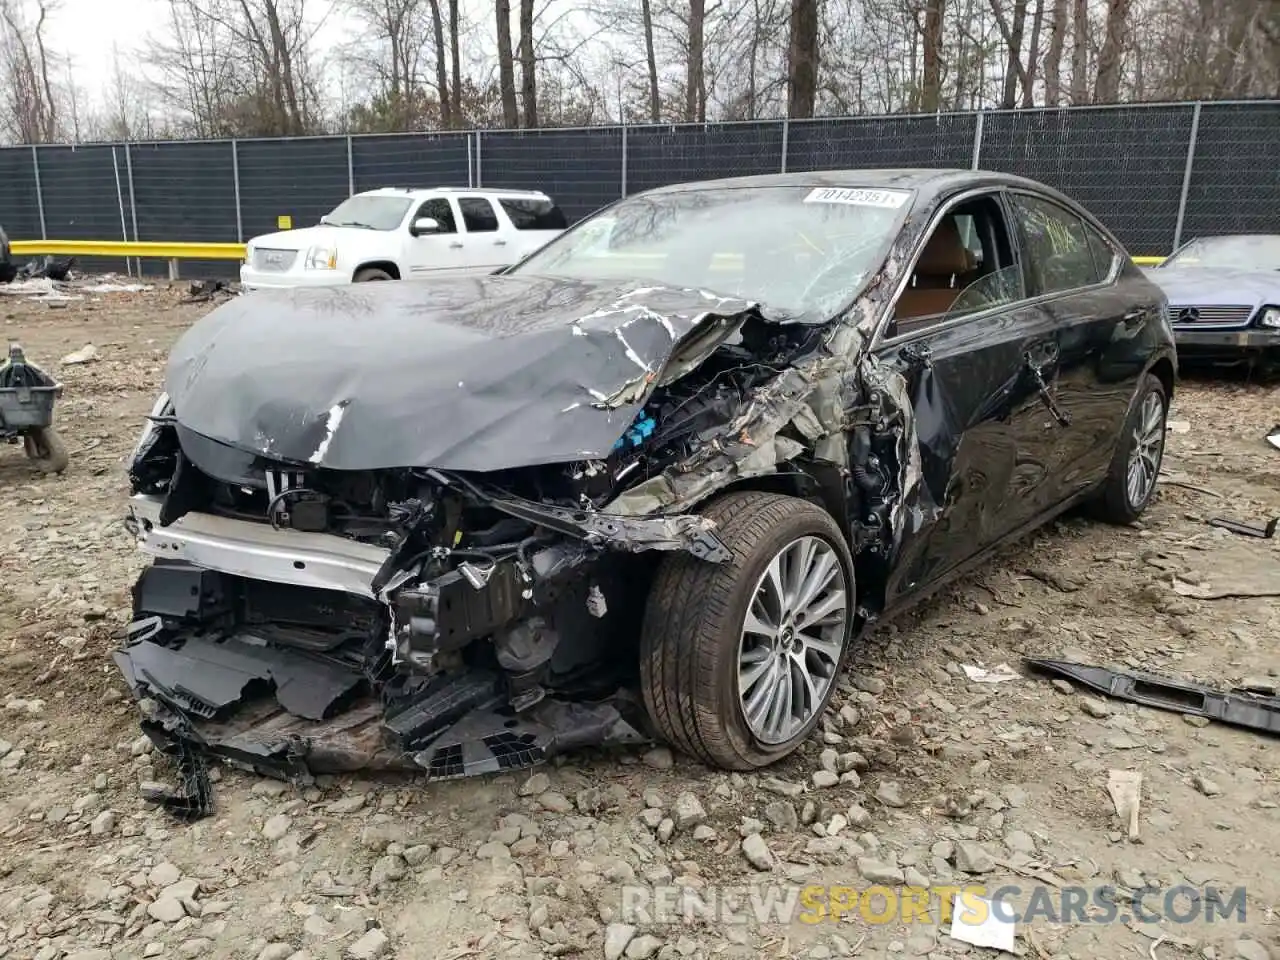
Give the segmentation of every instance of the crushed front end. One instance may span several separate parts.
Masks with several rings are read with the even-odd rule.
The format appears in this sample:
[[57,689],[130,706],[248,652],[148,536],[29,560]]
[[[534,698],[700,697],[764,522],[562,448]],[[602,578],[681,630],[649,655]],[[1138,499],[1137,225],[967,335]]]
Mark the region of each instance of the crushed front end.
[[[824,326],[768,321],[753,306],[697,291],[652,288],[588,290],[568,309],[547,281],[546,316],[532,333],[524,298],[516,336],[476,335],[439,320],[429,343],[414,328],[396,340],[360,338],[361,365],[348,365],[341,350],[299,347],[356,337],[341,314],[309,308],[304,319],[327,330],[309,340],[263,343],[262,336],[284,336],[242,303],[221,307],[189,332],[172,355],[166,386],[131,457],[129,529],[154,561],[134,586],[134,618],[115,660],[142,707],[144,730],[182,768],[183,786],[151,798],[188,817],[209,812],[208,757],[302,783],[319,773],[395,768],[445,779],[527,767],[571,748],[644,742],[654,731],[642,705],[638,648],[649,584],[663,555],[676,551],[713,565],[734,558],[699,504],[735,485],[764,483],[825,504],[866,559],[882,565],[902,525],[889,486],[904,490],[915,467],[898,453],[906,438],[865,406],[868,395],[893,408],[894,391],[859,366],[865,334],[850,323]],[[422,325],[403,303],[379,322]],[[450,336],[459,338],[452,363],[439,352]]]
[[[134,458],[129,528],[154,560],[134,585],[134,618],[116,662],[144,708],[144,727],[160,750],[195,768],[206,754],[264,774],[305,781],[314,774],[369,768],[418,769],[435,780],[530,766],[570,747],[643,742],[643,716],[628,693],[636,657],[626,655],[637,628],[648,550],[683,549],[712,561],[727,555],[708,523],[695,517],[603,519],[569,503],[586,501],[610,465],[603,462],[529,472],[529,482],[561,485],[550,504],[442,471],[410,469],[351,473],[273,462],[188,434],[160,404]],[[198,785],[191,781],[178,795],[156,798],[185,811]]]

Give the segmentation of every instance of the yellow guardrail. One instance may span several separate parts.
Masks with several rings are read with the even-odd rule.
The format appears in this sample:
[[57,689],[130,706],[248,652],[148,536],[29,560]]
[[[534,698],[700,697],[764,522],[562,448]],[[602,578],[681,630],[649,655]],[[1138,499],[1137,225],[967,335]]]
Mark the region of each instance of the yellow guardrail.
[[10,242],[13,255],[87,256],[161,259],[170,260],[192,259],[209,260],[244,260],[246,245],[237,243],[202,243],[146,242],[59,240],[19,240]]

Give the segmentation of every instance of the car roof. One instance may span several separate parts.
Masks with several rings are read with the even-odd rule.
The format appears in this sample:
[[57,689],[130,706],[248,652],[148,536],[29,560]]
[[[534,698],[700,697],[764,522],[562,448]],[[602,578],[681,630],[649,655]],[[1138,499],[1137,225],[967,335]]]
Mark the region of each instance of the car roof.
[[933,194],[967,186],[993,186],[1000,185],[1021,186],[1056,193],[1044,184],[1013,175],[991,171],[954,168],[864,168],[758,175],[672,184],[647,191],[648,196],[692,190],[782,187],[818,187],[896,189],[916,190],[922,194]]
[[376,188],[359,192],[355,196],[407,196],[414,197],[427,194],[457,193],[550,199],[544,192],[535,190],[480,187],[437,186],[431,187],[404,187],[393,186]]

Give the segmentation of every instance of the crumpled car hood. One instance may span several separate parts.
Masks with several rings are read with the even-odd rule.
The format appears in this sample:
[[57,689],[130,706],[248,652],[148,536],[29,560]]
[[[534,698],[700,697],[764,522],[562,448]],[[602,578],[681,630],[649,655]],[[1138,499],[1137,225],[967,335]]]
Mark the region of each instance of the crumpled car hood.
[[1159,285],[1173,306],[1242,305],[1259,306],[1265,303],[1273,304],[1280,300],[1280,272],[1185,267],[1179,268],[1156,269],[1148,272],[1148,277]]
[[364,470],[414,466],[477,472],[606,457],[669,367],[683,373],[736,331],[754,304],[705,292],[648,286],[632,281],[573,281],[548,277],[489,276],[355,285],[343,288],[268,291],[238,298],[209,313],[178,340],[170,355],[165,385],[180,424],[194,433],[265,457],[341,470]]

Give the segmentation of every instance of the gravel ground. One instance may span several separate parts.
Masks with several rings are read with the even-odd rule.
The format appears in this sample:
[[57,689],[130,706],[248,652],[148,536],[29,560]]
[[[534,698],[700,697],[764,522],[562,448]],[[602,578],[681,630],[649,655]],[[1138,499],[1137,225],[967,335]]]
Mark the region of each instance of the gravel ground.
[[[1280,755],[1264,736],[1087,696],[1031,676],[992,686],[968,681],[960,664],[1018,665],[1021,655],[1057,655],[1156,669],[1221,685],[1280,675],[1279,617],[1270,599],[1196,599],[1197,586],[1280,577],[1275,541],[1243,539],[1203,523],[1218,513],[1253,522],[1280,513],[1280,454],[1261,439],[1280,418],[1277,387],[1220,379],[1185,380],[1176,399],[1167,471],[1188,486],[1165,484],[1141,526],[1121,530],[1067,517],[865,644],[820,734],[792,759],[755,777],[718,774],[660,748],[621,755],[582,755],[540,771],[428,787],[407,779],[336,778],[302,790],[221,770],[214,817],[186,826],[142,803],[137,784],[168,772],[151,758],[108,652],[128,614],[128,588],[143,563],[122,531],[123,463],[159,386],[167,347],[208,305],[181,305],[179,292],[162,288],[52,303],[4,297],[4,332],[65,381],[58,422],[74,458],[65,476],[39,476],[15,447],[0,447],[0,663],[6,698],[0,717],[0,957],[91,960],[146,957],[276,958],[805,957],[995,956],[948,937],[949,924],[870,923],[858,913],[823,923],[624,923],[621,886],[735,884],[979,883],[1044,887],[1144,886],[1247,887],[1245,922],[1057,922],[1046,916],[1019,926],[1018,953],[1031,958],[1280,958],[1271,906],[1280,900]],[[1130,842],[1107,794],[1108,770],[1141,771],[1140,841]],[[97,361],[63,366],[57,359],[92,342]],[[1196,914],[1197,904],[1183,896],[1178,915]],[[1143,903],[1157,914],[1165,901],[1158,894]]]

